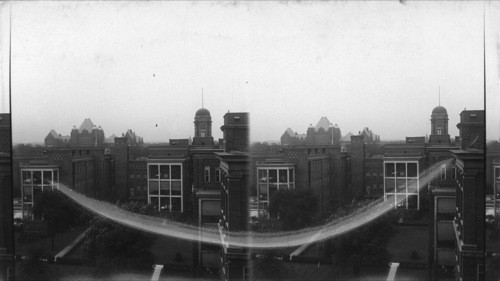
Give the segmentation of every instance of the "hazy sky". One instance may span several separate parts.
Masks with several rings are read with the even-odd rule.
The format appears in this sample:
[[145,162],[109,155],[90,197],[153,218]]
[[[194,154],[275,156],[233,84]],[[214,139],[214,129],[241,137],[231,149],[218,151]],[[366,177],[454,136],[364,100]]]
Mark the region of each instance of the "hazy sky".
[[[483,109],[483,2],[419,2],[403,1],[345,2],[143,2],[110,1],[70,2],[49,1],[16,2],[12,3],[12,109],[14,142],[42,142],[51,129],[68,136],[73,125],[79,126],[86,117],[103,127],[106,137],[131,129],[148,141],[167,141],[171,138],[186,138],[194,135],[194,114],[201,106],[202,87],[204,92],[204,107],[211,111],[214,138],[223,137],[220,130],[225,112],[251,112],[251,140],[278,140],[288,126],[299,133],[305,133],[309,124],[315,125],[323,115],[339,126],[343,134],[360,131],[367,126],[384,139],[402,139],[406,136],[422,136],[430,133],[430,113],[438,103],[438,92],[441,87],[441,105],[448,109],[450,136],[458,135],[459,114],[464,109]],[[498,102],[497,31],[499,9],[489,2],[486,6],[487,65],[489,100]],[[2,3],[2,30],[2,81],[6,80],[9,3]],[[500,122],[496,121],[489,132],[488,138],[500,137]],[[7,110],[6,85],[2,83],[2,111]]]

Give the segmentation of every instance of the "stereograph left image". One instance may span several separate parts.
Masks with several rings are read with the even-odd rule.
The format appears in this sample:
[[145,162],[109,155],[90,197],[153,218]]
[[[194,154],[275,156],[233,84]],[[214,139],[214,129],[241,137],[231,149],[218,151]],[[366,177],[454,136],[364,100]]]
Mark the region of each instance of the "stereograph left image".
[[496,280],[500,279],[500,115],[496,111],[500,76],[499,72],[500,5],[490,2],[346,1],[342,2],[150,1],[34,1],[9,1],[0,3],[1,96],[0,122],[0,280],[452,280]]

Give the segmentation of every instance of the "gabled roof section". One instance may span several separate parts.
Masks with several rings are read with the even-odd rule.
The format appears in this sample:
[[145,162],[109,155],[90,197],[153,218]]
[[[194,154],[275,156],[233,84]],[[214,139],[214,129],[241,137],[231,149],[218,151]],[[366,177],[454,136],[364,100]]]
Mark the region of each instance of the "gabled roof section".
[[81,133],[84,131],[82,130],[87,130],[90,134],[92,131],[92,130],[94,127],[95,126],[90,119],[90,118],[86,119],[82,123],[79,128],[79,132]]
[[288,133],[289,136],[294,136],[295,134],[291,128],[286,128],[288,129],[284,132],[287,133]]
[[329,127],[331,124],[327,117],[321,117],[321,118],[318,123],[317,123],[315,127],[315,131],[317,131],[321,128],[322,128],[326,131],[328,131]]
[[108,143],[114,143],[114,138],[118,137],[114,134],[113,133],[110,137],[106,138],[107,139],[103,142]]
[[49,136],[50,135],[54,138],[59,139],[59,134],[53,129],[49,132]]
[[350,132],[349,133],[345,135],[345,136],[340,139],[340,141],[351,141],[351,138],[350,137],[354,135]]
[[372,135],[372,131],[368,129],[370,128],[366,127],[363,129],[362,135],[363,134],[365,134],[369,137],[373,136]]

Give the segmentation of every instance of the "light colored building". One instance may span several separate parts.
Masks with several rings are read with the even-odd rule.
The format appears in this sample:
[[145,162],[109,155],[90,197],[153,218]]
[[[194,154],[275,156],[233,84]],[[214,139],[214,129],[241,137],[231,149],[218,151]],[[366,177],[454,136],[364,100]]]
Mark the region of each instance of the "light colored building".
[[21,167],[21,180],[22,186],[21,190],[22,194],[22,208],[23,218],[35,219],[32,211],[36,197],[45,190],[53,190],[54,188],[58,189],[59,177],[59,167],[56,165],[28,165]]
[[257,192],[258,214],[259,217],[269,218],[268,207],[272,196],[281,189],[295,189],[295,169],[293,164],[283,163],[266,163],[266,164],[257,164]]
[[389,201],[396,209],[401,210],[418,211],[420,208],[420,197],[419,193],[420,179],[420,164],[422,157],[413,157],[384,157],[384,201]]
[[161,160],[152,160],[147,164],[148,176],[148,203],[153,205],[157,211],[180,212],[184,212],[183,187],[183,159],[163,159]]

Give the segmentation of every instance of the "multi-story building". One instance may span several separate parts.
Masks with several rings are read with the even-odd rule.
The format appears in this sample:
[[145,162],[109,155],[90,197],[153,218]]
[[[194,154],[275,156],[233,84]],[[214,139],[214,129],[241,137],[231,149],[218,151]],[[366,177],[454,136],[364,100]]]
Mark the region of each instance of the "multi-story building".
[[420,172],[422,160],[422,157],[418,156],[394,156],[392,157],[384,157],[384,200],[390,202],[394,205],[395,208],[404,212],[409,212],[412,217],[420,208]]
[[347,162],[346,157],[342,157],[339,145],[309,145],[307,146],[272,146],[262,150],[251,152],[252,159],[251,164],[251,169],[253,172],[253,179],[251,179],[251,184],[254,188],[251,193],[255,197],[255,201],[257,209],[255,214],[259,219],[270,218],[268,207],[273,196],[279,189],[305,189],[310,190],[316,197],[318,201],[318,209],[325,209],[340,205],[340,186],[347,183],[346,174],[341,172],[342,161]]
[[[471,111],[463,110],[460,115],[460,122],[457,126],[460,132],[460,136],[457,147],[449,151],[449,155],[452,159],[451,165],[441,166],[439,176],[429,184],[430,203],[433,208],[428,209],[432,215],[432,225],[430,229],[429,278],[435,279],[442,278],[449,278],[441,268],[454,268],[455,275],[458,280],[482,280],[484,276],[485,224],[485,198],[484,187],[485,183],[484,160],[484,111],[476,110]],[[438,159],[430,160],[430,162],[440,161],[439,156]],[[441,158],[447,157],[443,152]]]
[[85,195],[100,199],[104,199],[116,202],[118,198],[113,190],[112,184],[113,182],[112,159],[111,155],[107,154],[103,148],[59,148],[37,147],[18,147],[14,149],[14,174],[19,176],[14,177],[14,187],[18,192],[17,197],[22,198],[23,209],[24,216],[33,218],[31,211],[37,193],[42,191],[47,188],[51,188],[59,182],[64,184]]
[[482,280],[484,276],[485,222],[485,194],[484,187],[485,183],[484,160],[484,142],[485,138],[484,121],[484,110],[464,110],[460,115],[460,122],[457,126],[460,131],[460,145],[461,149],[452,151],[455,162],[457,177],[456,200],[456,215],[453,223],[454,225],[456,248],[456,267],[459,280]]
[[221,128],[224,134],[224,151],[215,153],[220,162],[221,174],[220,196],[221,210],[222,215],[219,224],[219,230],[221,237],[222,250],[221,261],[221,279],[225,280],[244,279],[248,271],[250,256],[248,248],[236,247],[230,244],[231,237],[229,233],[248,230],[248,221],[249,215],[248,200],[250,192],[249,186],[250,174],[250,164],[248,152],[248,134],[249,132],[248,113],[227,113],[224,117],[224,124]]
[[364,164],[364,169],[365,175],[364,179],[365,193],[365,197],[370,198],[378,198],[383,196],[384,192],[384,186],[383,155],[375,155],[365,159]]
[[13,280],[14,272],[14,246],[12,202],[12,165],[11,158],[12,154],[11,149],[11,114],[0,114],[0,280]]

